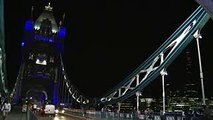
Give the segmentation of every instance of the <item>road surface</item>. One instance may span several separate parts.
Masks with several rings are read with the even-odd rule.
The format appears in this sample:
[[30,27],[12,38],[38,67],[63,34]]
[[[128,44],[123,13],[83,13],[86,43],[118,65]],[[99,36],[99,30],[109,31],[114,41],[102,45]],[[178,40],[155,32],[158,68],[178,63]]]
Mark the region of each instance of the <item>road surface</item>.
[[[66,115],[58,114],[53,117],[54,116],[40,116],[39,113],[36,117],[39,119],[37,120],[93,120],[88,118],[76,116],[70,115]],[[26,117],[27,117],[26,113],[21,112],[21,108],[17,107],[14,107],[8,115],[6,119],[7,120],[27,120]],[[2,113],[0,117],[1,117],[0,119],[2,119]]]

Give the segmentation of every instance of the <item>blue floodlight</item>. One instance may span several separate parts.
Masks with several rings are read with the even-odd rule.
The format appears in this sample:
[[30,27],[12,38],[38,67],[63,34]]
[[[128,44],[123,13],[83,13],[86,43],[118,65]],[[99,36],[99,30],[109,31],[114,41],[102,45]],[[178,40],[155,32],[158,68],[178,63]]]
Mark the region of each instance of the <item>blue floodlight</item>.
[[32,30],[33,30],[33,22],[30,20],[29,20],[25,22],[25,28],[24,26],[25,31]]
[[49,37],[49,42],[53,42],[53,38],[51,37]]
[[64,27],[60,27],[58,34],[60,36],[65,37],[66,33],[66,28]]
[[22,40],[21,45],[23,48],[25,44]]
[[54,105],[56,105],[58,101],[58,85],[56,84],[52,85],[54,86],[53,95],[53,101],[52,101]]

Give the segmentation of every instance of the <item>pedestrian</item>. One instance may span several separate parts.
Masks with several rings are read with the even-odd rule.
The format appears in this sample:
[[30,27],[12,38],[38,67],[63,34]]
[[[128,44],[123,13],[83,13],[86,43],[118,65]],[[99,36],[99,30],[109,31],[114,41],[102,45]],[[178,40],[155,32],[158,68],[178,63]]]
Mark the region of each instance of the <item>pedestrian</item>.
[[3,113],[3,120],[5,120],[8,114],[11,110],[11,105],[6,99],[2,106],[1,110]]

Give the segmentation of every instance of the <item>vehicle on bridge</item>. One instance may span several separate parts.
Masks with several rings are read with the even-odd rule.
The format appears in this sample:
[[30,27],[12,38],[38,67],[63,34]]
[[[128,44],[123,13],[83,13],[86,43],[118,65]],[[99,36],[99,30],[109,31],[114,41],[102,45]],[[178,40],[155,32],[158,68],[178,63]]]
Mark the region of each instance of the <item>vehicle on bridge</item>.
[[47,104],[46,106],[45,104],[44,111],[44,115],[53,115],[54,116],[56,112],[54,111],[56,111],[55,106],[56,105],[51,104]]

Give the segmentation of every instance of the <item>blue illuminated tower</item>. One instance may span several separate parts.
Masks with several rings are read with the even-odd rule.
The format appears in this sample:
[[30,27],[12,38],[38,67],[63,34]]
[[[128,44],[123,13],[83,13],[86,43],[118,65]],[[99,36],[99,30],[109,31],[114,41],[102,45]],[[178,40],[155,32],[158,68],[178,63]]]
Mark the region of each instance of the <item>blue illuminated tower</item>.
[[60,24],[58,28],[58,26],[55,19],[53,15],[53,8],[49,5],[45,7],[42,14],[35,21],[31,20],[26,20],[24,28],[24,37],[21,42],[22,50],[22,57],[21,83],[21,91],[19,96],[28,98],[31,97],[34,99],[39,100],[43,103],[46,99],[47,100],[56,105],[58,101],[59,85],[61,78],[62,69],[61,62],[61,57],[64,52],[64,43],[66,32],[66,28]]

